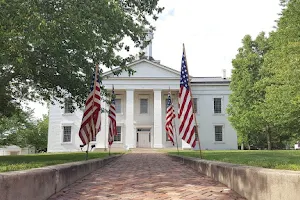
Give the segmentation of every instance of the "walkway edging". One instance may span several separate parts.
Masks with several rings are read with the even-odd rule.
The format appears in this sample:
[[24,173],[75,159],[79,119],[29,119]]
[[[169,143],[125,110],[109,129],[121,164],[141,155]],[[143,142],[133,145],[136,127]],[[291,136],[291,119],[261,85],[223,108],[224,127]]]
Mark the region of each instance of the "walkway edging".
[[0,199],[7,200],[21,200],[25,199],[36,200],[45,200],[76,181],[77,180],[102,167],[112,161],[120,157],[123,154],[111,156],[106,158],[89,160],[56,165],[45,167],[26,170],[0,173]]
[[192,158],[183,156],[173,155],[168,154],[169,156],[178,161],[179,161],[195,170],[200,173],[212,178],[213,179],[222,183],[242,196],[250,200],[273,200],[277,199],[284,200],[297,199],[299,198],[300,184],[300,172],[296,171],[284,170],[278,170],[255,167],[227,163],[214,161],[202,160],[196,158]]

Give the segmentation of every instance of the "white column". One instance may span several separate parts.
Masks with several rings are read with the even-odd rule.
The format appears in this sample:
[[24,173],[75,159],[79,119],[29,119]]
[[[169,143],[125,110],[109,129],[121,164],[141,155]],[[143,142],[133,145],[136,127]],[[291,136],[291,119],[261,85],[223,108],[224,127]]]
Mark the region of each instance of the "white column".
[[[96,148],[99,148],[104,149],[106,144],[107,147],[107,143],[108,125],[108,114],[107,112],[103,112],[102,114],[101,112],[101,129],[99,133],[97,134],[96,139]],[[107,106],[105,102],[101,102],[101,107],[105,109],[106,107]]]
[[163,148],[162,133],[162,97],[161,90],[154,90],[154,148]]
[[136,144],[134,138],[134,117],[134,90],[126,90],[126,126],[125,141],[125,145],[129,148],[135,148],[136,146]]

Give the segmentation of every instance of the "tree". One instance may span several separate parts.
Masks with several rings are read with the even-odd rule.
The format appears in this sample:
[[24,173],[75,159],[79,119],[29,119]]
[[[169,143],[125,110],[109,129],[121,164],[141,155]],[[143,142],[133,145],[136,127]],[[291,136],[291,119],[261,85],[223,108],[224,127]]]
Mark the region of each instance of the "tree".
[[268,142],[268,149],[277,148],[283,148],[285,145],[294,141],[300,137],[299,119],[300,111],[300,67],[300,34],[300,1],[294,0],[281,0],[281,4],[283,8],[280,19],[277,22],[276,31],[271,32],[269,38],[258,36],[254,42],[250,37],[246,36],[243,41],[243,48],[239,49],[239,53],[233,61],[234,68],[230,87],[233,91],[230,97],[230,105],[228,111],[230,116],[230,120],[240,137],[239,140],[246,141],[251,143],[262,144],[263,140]]
[[118,74],[123,70],[128,71],[129,75],[134,72],[125,65],[134,59],[134,55],[123,56],[117,55],[120,50],[130,51],[129,45],[123,42],[124,37],[129,37],[136,47],[144,48],[148,42],[144,42],[147,32],[155,29],[151,24],[151,19],[156,20],[163,9],[157,5],[158,0],[143,0],[139,1],[133,0],[92,0],[88,1],[66,0],[13,0],[11,1],[0,1],[0,47],[0,116],[12,116],[14,112],[20,108],[20,102],[26,100],[43,100],[47,101],[60,100],[68,94],[80,107],[85,101],[93,71],[97,63],[111,69],[119,65],[120,69],[114,73]]
[[0,145],[4,146],[5,145],[16,145],[22,147],[34,147],[38,151],[45,151],[47,147],[48,125],[49,121],[47,115],[44,115],[43,118],[36,121],[32,119],[32,110],[27,111],[23,111],[22,113],[15,114],[11,117],[5,117],[1,118],[0,123]]
[[266,89],[265,100],[265,106],[264,118],[273,124],[273,126],[277,132],[274,139],[278,141],[290,141],[300,136],[300,130],[299,125],[300,121],[299,117],[300,113],[300,79],[299,81],[300,73],[300,24],[300,1],[294,0],[284,1],[284,8],[282,12],[281,17],[278,22],[276,31],[270,34],[270,39],[271,49],[266,55],[262,71],[265,75],[263,79],[260,82],[265,85]]
[[268,41],[263,32],[261,32],[254,41],[249,34],[242,39],[243,46],[239,49],[235,59],[232,60],[233,68],[230,86],[232,93],[229,99],[229,105],[227,111],[229,115],[229,120],[237,132],[241,143],[252,144],[259,138],[263,131],[264,123],[262,116],[260,114],[258,104],[263,98],[263,93],[256,87],[256,83],[260,80],[260,71],[264,60],[264,56],[269,48]]
[[37,152],[44,151],[45,153],[47,148],[48,130],[49,118],[46,114],[45,116],[44,114],[43,119],[37,121],[37,123],[31,130],[25,131],[25,135],[27,140],[27,145],[35,148]]
[[19,131],[27,128],[31,126],[31,122],[30,121],[32,113],[32,109],[28,111],[24,111],[16,112],[10,117],[4,117],[0,118],[0,146],[4,145],[17,144],[23,146],[25,145],[22,138],[17,137]]

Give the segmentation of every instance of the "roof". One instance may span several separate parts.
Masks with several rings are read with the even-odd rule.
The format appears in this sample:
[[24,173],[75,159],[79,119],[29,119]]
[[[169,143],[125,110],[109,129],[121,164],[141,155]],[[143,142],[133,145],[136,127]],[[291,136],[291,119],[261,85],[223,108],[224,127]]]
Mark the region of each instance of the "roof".
[[[192,84],[197,84],[197,83],[201,84],[206,83],[225,84],[229,84],[231,79],[219,77],[194,77],[190,75]],[[155,61],[152,61],[144,58],[135,61],[127,65],[130,67],[133,66],[142,62],[146,62],[158,67],[174,73],[178,75],[178,78],[180,78],[180,71],[178,71],[176,70],[161,64]],[[112,74],[112,70],[103,73],[103,76],[107,76]],[[117,67],[113,70],[117,70],[121,67]]]
[[[145,59],[140,59],[133,62],[129,64],[128,63],[128,67],[130,67],[142,62],[146,62],[158,67],[174,73],[180,75],[180,72],[169,67],[162,65],[159,63],[154,61],[150,61],[150,60],[143,58]],[[108,71],[104,73],[103,72],[103,76],[106,76],[112,74],[112,70]],[[113,70],[117,70],[121,67],[117,67]]]
[[225,78],[219,77],[192,77],[191,79],[191,83],[224,83],[229,84],[230,82],[231,81],[227,78],[223,79]]

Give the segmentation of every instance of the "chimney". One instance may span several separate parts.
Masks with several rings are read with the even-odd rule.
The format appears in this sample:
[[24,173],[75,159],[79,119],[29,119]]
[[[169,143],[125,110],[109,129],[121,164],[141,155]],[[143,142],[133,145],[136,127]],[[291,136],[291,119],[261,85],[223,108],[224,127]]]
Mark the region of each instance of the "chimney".
[[223,69],[223,77],[221,78],[226,79],[226,69]]

